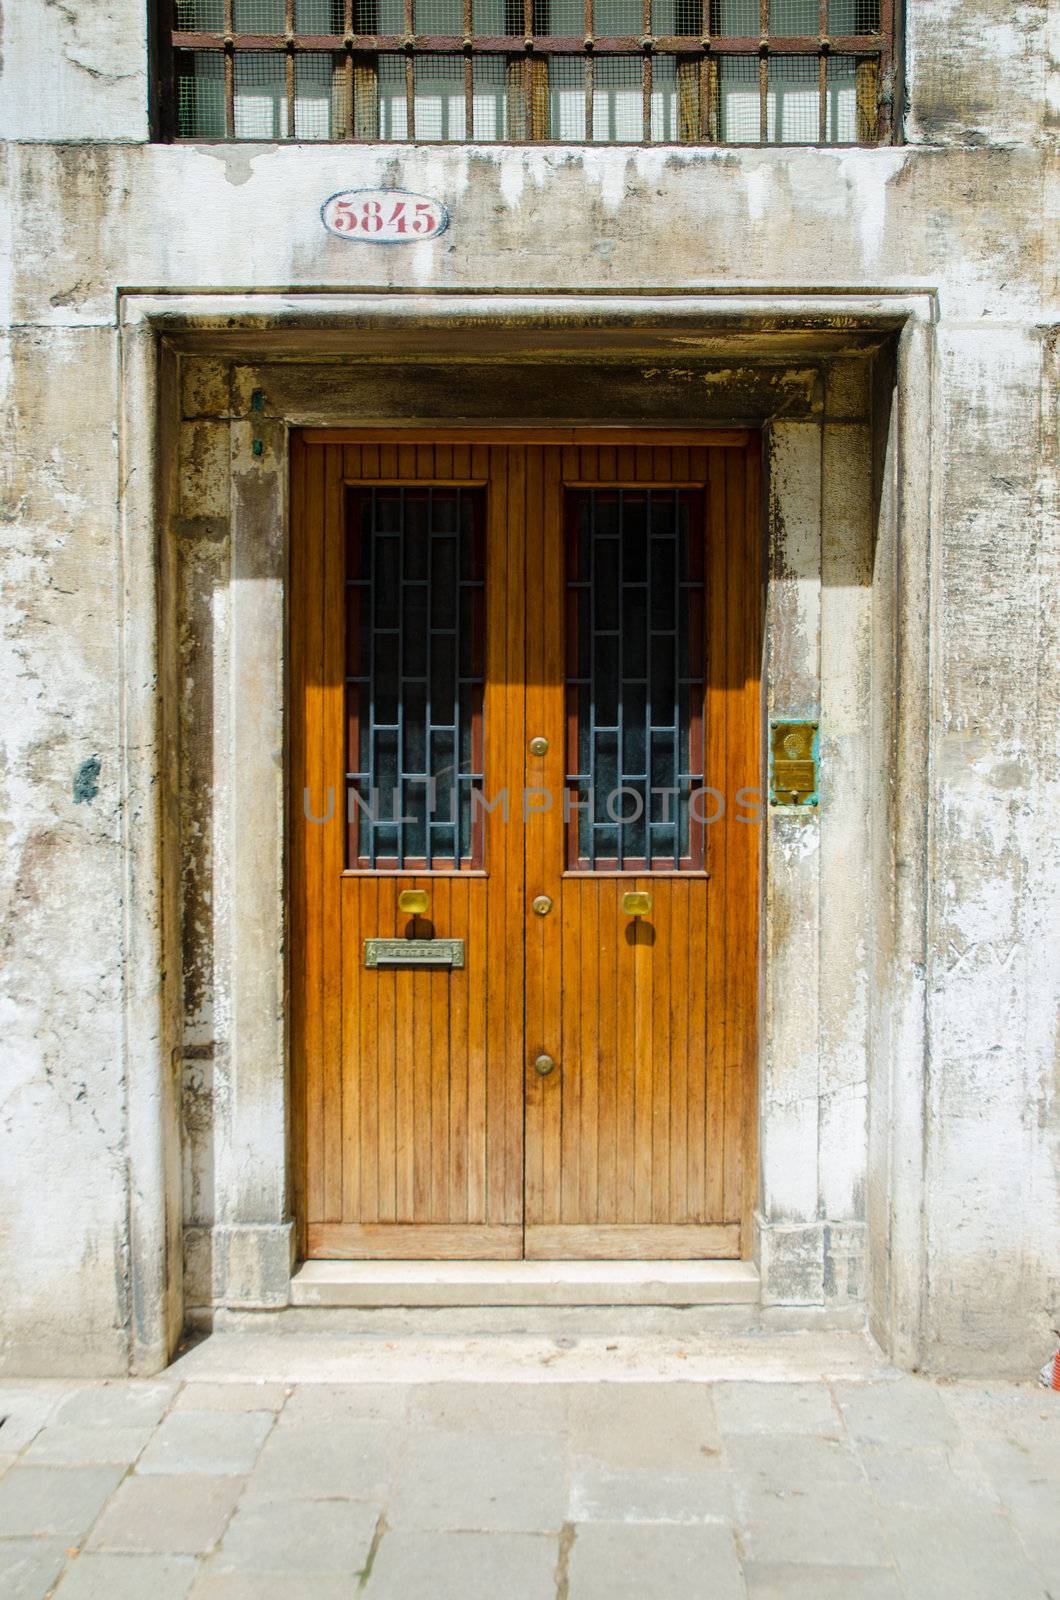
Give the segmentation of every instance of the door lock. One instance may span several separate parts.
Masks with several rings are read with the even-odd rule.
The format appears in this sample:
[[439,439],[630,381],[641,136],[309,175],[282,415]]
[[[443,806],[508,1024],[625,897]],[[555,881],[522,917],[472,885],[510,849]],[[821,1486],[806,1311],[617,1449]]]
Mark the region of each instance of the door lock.
[[547,895],[542,894],[535,897],[532,902],[532,909],[534,913],[540,917],[548,916],[553,906],[553,900]]

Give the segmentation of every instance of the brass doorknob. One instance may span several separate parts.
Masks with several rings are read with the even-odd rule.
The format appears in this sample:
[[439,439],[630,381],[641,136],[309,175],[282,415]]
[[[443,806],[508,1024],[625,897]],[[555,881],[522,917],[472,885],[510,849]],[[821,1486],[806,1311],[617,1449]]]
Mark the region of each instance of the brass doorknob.
[[641,891],[623,893],[621,904],[622,913],[635,918],[650,915],[652,908],[652,897],[650,893]]
[[427,912],[429,905],[429,893],[425,890],[413,889],[401,891],[398,896],[398,908],[400,912],[416,916]]
[[554,1059],[546,1053],[541,1053],[535,1059],[533,1064],[535,1069],[539,1076],[544,1077],[550,1074],[555,1068],[556,1064]]
[[542,757],[548,752],[549,746],[549,740],[543,736],[535,736],[529,740],[529,749],[531,754],[537,757]]
[[542,894],[535,897],[532,902],[532,909],[535,914],[541,917],[548,915],[553,906],[553,900],[547,895]]

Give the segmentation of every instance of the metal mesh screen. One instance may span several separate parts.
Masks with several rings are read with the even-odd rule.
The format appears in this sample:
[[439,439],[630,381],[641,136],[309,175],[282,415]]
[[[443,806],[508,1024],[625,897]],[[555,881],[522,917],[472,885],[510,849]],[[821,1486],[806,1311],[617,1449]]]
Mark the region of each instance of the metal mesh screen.
[[721,60],[718,65],[718,108],[719,142],[732,144],[761,142],[761,121],[758,59],[753,57],[729,57]]
[[760,32],[760,12],[758,0],[712,0],[711,11],[711,32],[718,36],[745,37],[757,36]]
[[828,11],[829,33],[836,35],[855,35],[875,33],[879,31],[881,20],[880,0],[829,0]]
[[820,9],[818,0],[769,0],[768,13],[768,27],[770,35],[781,37],[797,37],[819,33],[820,19]]

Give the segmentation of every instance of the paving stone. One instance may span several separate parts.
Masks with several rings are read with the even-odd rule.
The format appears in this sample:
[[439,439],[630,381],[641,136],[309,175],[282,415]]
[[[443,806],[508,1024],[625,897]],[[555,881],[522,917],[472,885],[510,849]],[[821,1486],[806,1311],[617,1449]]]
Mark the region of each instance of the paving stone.
[[418,1386],[411,1391],[408,1415],[411,1426],[425,1426],[450,1431],[523,1432],[562,1431],[566,1428],[571,1398],[584,1390],[585,1386],[554,1383],[432,1383]]
[[572,1452],[619,1466],[698,1467],[719,1454],[721,1443],[710,1385],[690,1383],[625,1384],[581,1384],[569,1401],[569,1425]]
[[842,1422],[827,1386],[822,1383],[733,1382],[713,1384],[713,1399],[722,1433],[809,1434],[835,1439],[842,1437]]
[[447,1530],[538,1532],[559,1531],[567,1514],[566,1454],[562,1437],[548,1434],[463,1434],[437,1431],[418,1437],[403,1454],[387,1510],[387,1522],[394,1527]]
[[107,1500],[122,1478],[124,1470],[121,1466],[103,1465],[83,1467],[33,1466],[19,1463],[0,1479],[0,1536],[52,1535],[72,1541],[82,1538],[95,1521]]
[[289,1577],[273,1577],[258,1574],[250,1576],[235,1574],[205,1572],[190,1592],[189,1600],[357,1600],[360,1592],[356,1578],[299,1577],[295,1586]]
[[734,1492],[746,1556],[757,1562],[856,1566],[891,1565],[891,1549],[878,1520],[871,1495],[865,1486],[847,1483],[809,1484],[799,1485],[797,1481],[781,1492],[753,1480],[737,1480]]
[[887,1569],[870,1567],[829,1567],[797,1565],[767,1565],[751,1562],[744,1569],[748,1600],[904,1600],[904,1593],[896,1572]]
[[594,1524],[578,1526],[568,1558],[568,1600],[744,1600],[745,1591],[731,1532],[720,1525],[684,1526]]
[[778,1489],[808,1483],[864,1482],[864,1471],[856,1453],[845,1441],[811,1435],[783,1434],[733,1433],[726,1440],[726,1457],[728,1465],[735,1474]]
[[229,1412],[280,1411],[290,1391],[283,1383],[255,1382],[249,1383],[196,1381],[185,1383],[173,1403],[173,1411],[212,1411]]
[[302,1500],[288,1503],[260,1502],[240,1505],[230,1523],[218,1552],[209,1561],[207,1571],[297,1577],[342,1577],[353,1581],[366,1565],[379,1519],[381,1508],[358,1502]]
[[232,1477],[163,1475],[131,1476],[125,1479],[87,1540],[87,1548],[121,1551],[196,1554],[211,1550],[220,1538],[243,1489],[245,1479]]
[[905,1507],[882,1514],[890,1535],[899,1572],[910,1600],[1005,1600],[1045,1600],[1042,1583],[1035,1574],[1012,1527],[1004,1516],[973,1508],[942,1512]]
[[352,1423],[342,1420],[331,1426],[294,1426],[274,1430],[264,1448],[248,1484],[247,1499],[341,1498],[381,1501],[389,1494],[398,1455],[405,1441],[404,1431],[382,1422]]
[[8,1539],[0,1539],[0,1592],[6,1600],[43,1600],[50,1592],[67,1558],[67,1543],[65,1539],[26,1538]]
[[153,1381],[123,1380],[90,1385],[76,1391],[59,1406],[55,1421],[65,1425],[132,1427],[153,1427],[158,1423],[176,1395],[178,1385],[171,1381]]
[[24,1453],[23,1460],[28,1463],[62,1465],[101,1463],[128,1465],[137,1458],[148,1442],[152,1431],[150,1427],[135,1428],[56,1424],[44,1427]]
[[70,1563],[55,1593],[55,1600],[185,1600],[198,1573],[198,1564],[192,1558],[165,1555],[99,1554],[84,1552]]
[[138,1474],[173,1473],[198,1473],[216,1475],[243,1475],[251,1470],[275,1421],[273,1412],[196,1412],[188,1411],[173,1412],[163,1420],[136,1466]]
[[46,1423],[52,1418],[69,1391],[47,1385],[40,1388],[21,1385],[5,1386],[0,1389],[0,1415],[3,1419],[0,1438],[4,1452],[16,1454],[24,1449]]
[[573,1458],[570,1468],[571,1483],[569,1519],[574,1522],[651,1522],[683,1524],[733,1520],[731,1479],[718,1462],[711,1469],[696,1471],[678,1469],[616,1467],[587,1458]]
[[379,1546],[364,1593],[366,1600],[496,1600],[501,1594],[515,1600],[555,1600],[558,1539],[553,1535],[455,1532],[447,1533],[392,1530],[385,1534]]
[[856,1440],[915,1448],[954,1446],[960,1442],[960,1430],[935,1389],[921,1380],[898,1379],[880,1383],[835,1383],[833,1391],[848,1431]]
[[345,1385],[308,1383],[295,1386],[285,1405],[279,1421],[284,1425],[294,1425],[344,1420],[403,1422],[408,1412],[410,1386],[403,1384],[363,1384]]
[[972,1502],[980,1503],[988,1510],[999,1509],[998,1498],[984,1469],[970,1449],[921,1450],[864,1444],[857,1453],[875,1497],[884,1505],[944,1509]]

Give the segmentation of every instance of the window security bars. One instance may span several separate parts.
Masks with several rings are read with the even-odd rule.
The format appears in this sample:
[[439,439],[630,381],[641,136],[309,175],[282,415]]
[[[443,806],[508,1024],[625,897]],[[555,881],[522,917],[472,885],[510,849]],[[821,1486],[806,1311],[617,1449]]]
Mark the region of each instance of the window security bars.
[[712,808],[704,793],[704,641],[703,496],[698,491],[660,490],[569,490],[567,502],[567,865],[571,871],[676,871],[701,869],[704,857],[704,824]]
[[161,101],[165,135],[191,139],[746,144],[870,144],[888,140],[891,132],[893,0],[162,0],[168,13]]
[[381,487],[352,490],[348,514],[347,573],[347,868],[354,870],[461,870],[483,864],[484,810],[473,801],[473,790],[481,799],[484,779],[484,498],[481,489]]

